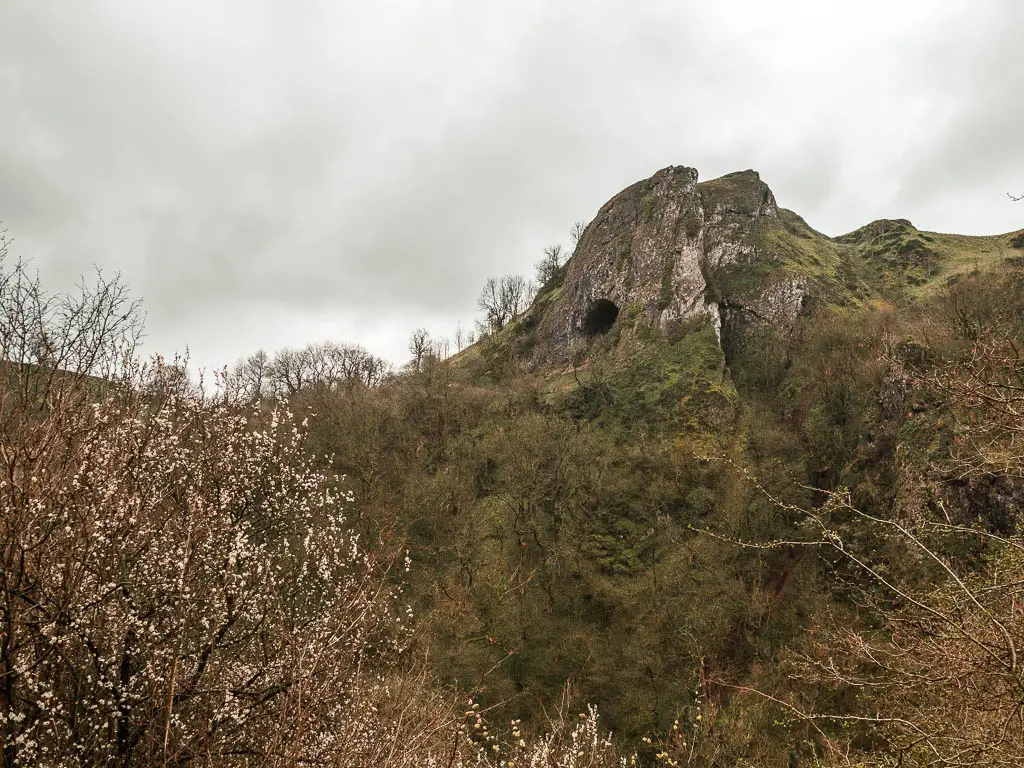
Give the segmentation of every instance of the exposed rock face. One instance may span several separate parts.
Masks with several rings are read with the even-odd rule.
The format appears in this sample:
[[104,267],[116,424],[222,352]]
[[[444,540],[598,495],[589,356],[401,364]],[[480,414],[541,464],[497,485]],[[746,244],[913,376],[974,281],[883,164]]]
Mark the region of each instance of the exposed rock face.
[[[614,318],[616,311],[627,311],[642,323],[664,330],[678,322],[706,314],[718,328],[721,322],[719,307],[707,291],[708,275],[731,264],[748,263],[758,257],[748,235],[761,219],[780,217],[774,196],[755,171],[738,172],[699,185],[696,169],[675,165],[625,189],[604,205],[583,235],[569,264],[561,293],[544,314],[539,333],[543,341],[537,352],[546,359],[534,359],[534,365],[567,360],[573,339],[607,330],[608,324],[594,321],[596,317]],[[794,313],[801,299],[800,286],[792,285],[774,295],[764,297],[766,314]]]
[[742,307],[737,311],[746,313],[757,319],[773,322],[789,319],[797,315],[802,307],[807,291],[804,281],[798,278],[787,278],[768,287],[752,302],[748,306]]

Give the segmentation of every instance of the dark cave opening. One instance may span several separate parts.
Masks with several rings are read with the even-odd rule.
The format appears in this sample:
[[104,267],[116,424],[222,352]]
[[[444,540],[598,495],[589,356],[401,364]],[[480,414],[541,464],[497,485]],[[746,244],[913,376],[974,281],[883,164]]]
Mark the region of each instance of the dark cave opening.
[[592,302],[588,308],[582,323],[582,330],[585,335],[592,336],[606,333],[612,328],[619,313],[619,307],[610,300],[601,298]]

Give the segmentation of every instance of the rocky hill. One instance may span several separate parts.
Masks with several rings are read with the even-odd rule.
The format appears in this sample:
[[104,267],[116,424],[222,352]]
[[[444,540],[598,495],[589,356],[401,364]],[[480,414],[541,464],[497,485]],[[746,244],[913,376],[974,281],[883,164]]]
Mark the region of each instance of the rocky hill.
[[696,169],[673,165],[619,192],[600,209],[581,237],[560,281],[543,287],[533,308],[506,332],[525,368],[534,371],[568,362],[572,350],[590,338],[609,332],[621,316],[666,334],[682,323],[705,317],[715,327],[728,351],[750,323],[785,323],[816,305],[861,306],[867,301],[905,301],[981,265],[1022,256],[1023,232],[983,238],[918,231],[908,220],[881,220],[834,239],[810,228],[800,216],[777,205],[774,194],[755,171],[747,170],[700,183]]
[[[921,691],[916,680],[941,680],[951,661],[974,652],[929,625],[930,617],[896,612],[917,605],[962,615],[944,566],[964,575],[964,584],[1024,578],[1019,559],[998,559],[996,540],[1019,529],[1024,496],[1014,393],[1022,369],[1009,352],[1024,345],[1023,236],[968,237],[920,231],[904,219],[878,221],[840,237],[825,236],[782,207],[753,170],[699,183],[694,169],[673,166],[617,194],[596,214],[567,264],[545,284],[527,312],[451,360],[433,361],[378,388],[301,392],[296,405],[311,412],[310,452],[351,483],[367,535],[384,530],[412,557],[407,591],[439,679],[479,691],[481,706],[502,705],[503,716],[533,728],[556,712],[564,691],[597,706],[620,739],[640,747],[645,764],[660,764],[650,735],[678,734],[673,760],[682,765],[813,766],[829,742],[851,755],[892,754],[915,737],[891,726],[955,704],[962,723],[989,717],[954,685]],[[944,643],[929,668],[902,667],[902,691],[885,689],[887,671],[857,649],[882,648],[893,657],[918,662],[887,642],[919,629],[921,647]],[[926,557],[904,533],[932,523],[946,527],[928,540],[937,559]],[[983,609],[1020,628],[1019,602],[1007,601]],[[852,720],[801,722],[793,710],[848,713]],[[850,664],[849,680],[813,662],[824,657]],[[946,535],[957,524],[979,529],[982,538]],[[1006,707],[1019,706],[1019,693],[995,694]],[[882,726],[870,719],[882,711],[894,716]],[[894,588],[918,602],[893,601]],[[880,582],[842,552],[871,567]]]
[[[473,765],[940,768],[1024,765],[1021,586],[1024,582],[1024,233],[974,238],[925,232],[903,219],[882,220],[832,239],[783,208],[752,170],[701,183],[691,168],[669,168],[613,197],[586,229],[570,262],[553,272],[528,311],[452,359],[426,356],[395,377],[337,363],[367,360],[361,349],[320,345],[245,360],[222,399],[190,387],[177,367],[129,365],[131,379],[97,404],[96,360],[122,361],[135,314],[123,311],[117,282],[73,300],[50,299],[21,267],[0,275],[0,313],[14,330],[0,340],[0,528],[7,588],[0,594],[0,699],[1,765],[54,764],[75,753],[83,764],[132,764],[143,749],[158,764],[214,755],[273,756],[308,735],[311,759],[389,765],[399,744],[443,743],[440,760],[408,759],[407,765],[457,765],[457,748],[471,751]],[[324,369],[264,388],[279,361]],[[343,724],[339,748],[364,740],[374,750],[355,760],[329,742]],[[623,752],[602,741],[593,704]],[[77,375],[52,360],[77,362]]]

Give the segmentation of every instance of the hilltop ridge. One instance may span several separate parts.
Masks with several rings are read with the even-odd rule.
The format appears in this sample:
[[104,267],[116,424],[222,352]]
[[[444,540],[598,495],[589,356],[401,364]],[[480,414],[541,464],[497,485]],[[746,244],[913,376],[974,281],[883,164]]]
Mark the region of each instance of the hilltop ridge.
[[907,219],[882,219],[833,238],[810,227],[798,213],[779,207],[772,191],[755,170],[739,171],[700,183],[696,168],[671,165],[617,193],[602,206],[583,233],[558,279],[543,286],[532,306],[493,341],[501,345],[530,372],[565,365],[575,350],[624,323],[655,329],[664,337],[685,323],[709,321],[726,352],[742,342],[747,329],[762,323],[786,324],[817,306],[859,307],[873,302],[906,303],[969,271],[1024,254],[1024,230],[995,236],[970,236],[920,231]]

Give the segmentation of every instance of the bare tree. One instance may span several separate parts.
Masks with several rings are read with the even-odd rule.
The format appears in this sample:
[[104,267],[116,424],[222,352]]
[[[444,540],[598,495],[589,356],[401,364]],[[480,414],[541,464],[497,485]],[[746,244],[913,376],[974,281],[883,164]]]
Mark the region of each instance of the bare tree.
[[499,279],[491,277],[487,279],[478,299],[478,308],[485,314],[484,327],[496,331],[501,330],[510,319],[502,297]]
[[956,365],[941,369],[930,378],[930,384],[947,395],[956,404],[960,421],[955,449],[955,472],[962,477],[977,475],[1024,477],[1024,360],[1017,341],[985,332],[976,339],[966,358]]
[[437,339],[432,342],[430,355],[437,360],[442,360],[447,359],[450,355],[450,341],[446,338]]
[[278,351],[268,369],[268,374],[273,386],[274,393],[278,395],[292,395],[309,386],[312,380],[312,367],[308,349],[298,350],[286,348]]
[[124,374],[127,361],[131,359],[142,328],[141,313],[118,278],[108,279],[98,272],[92,284],[80,283],[78,296],[52,296],[43,291],[37,276],[30,275],[25,264],[19,261],[6,267],[8,240],[0,233],[0,365],[4,365],[7,376],[22,367],[33,372],[23,380],[36,382],[38,386],[49,386],[59,380],[68,386],[77,386],[84,377],[115,379]]
[[260,350],[245,358],[237,361],[231,371],[225,374],[225,387],[230,398],[245,402],[257,401],[269,393],[269,377],[270,359],[265,351]]
[[364,360],[363,367],[363,380],[367,387],[375,387],[381,385],[392,376],[392,369],[390,363],[379,357],[370,355]]
[[586,224],[582,221],[576,221],[572,226],[569,233],[573,248],[575,250],[586,229]]
[[543,252],[545,256],[535,265],[536,273],[536,281],[538,285],[542,287],[557,276],[562,266],[563,260],[563,250],[561,245],[556,244],[546,247]]
[[375,699],[387,700],[386,683],[360,672],[368,648],[378,665],[403,648],[405,633],[395,622],[396,608],[372,558],[353,540],[328,479],[313,469],[287,412],[268,413],[267,425],[253,430],[226,405],[208,405],[199,397],[169,393],[156,410],[111,397],[98,403],[87,443],[49,446],[31,438],[4,449],[23,450],[39,477],[20,472],[4,488],[2,616],[4,626],[0,668],[5,694],[0,705],[6,766],[57,764],[71,753],[87,765],[230,764],[329,762],[334,752],[372,722]]
[[461,352],[466,345],[466,336],[460,322],[458,323],[455,331],[454,338],[457,352]]
[[509,275],[502,278],[502,292],[512,321],[517,319],[521,313],[527,309],[534,293],[534,286],[532,282],[527,280],[520,275]]
[[[358,383],[370,387],[381,385],[391,370],[386,361],[371,354],[360,346],[324,342],[297,349],[281,349],[269,363],[262,352],[236,364],[235,371],[229,378],[229,386],[241,401],[250,401],[259,393],[281,396],[290,396],[302,391],[315,388],[332,390]],[[259,389],[254,388],[257,383],[261,384]]]
[[388,372],[388,364],[383,360],[374,356],[361,346],[328,342],[310,346],[314,358],[323,361],[318,365],[322,375],[316,380],[313,385],[334,389],[342,385],[359,383],[369,387],[376,386],[382,383]]
[[507,324],[515,319],[526,309],[533,297],[533,284],[520,275],[507,275],[499,279],[488,278],[478,299],[478,308],[485,313],[484,326],[491,332],[501,331]]
[[411,363],[414,370],[418,371],[422,370],[425,359],[430,355],[432,343],[428,329],[423,328],[418,328],[411,333],[408,346],[410,352],[413,356]]

